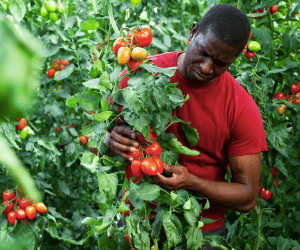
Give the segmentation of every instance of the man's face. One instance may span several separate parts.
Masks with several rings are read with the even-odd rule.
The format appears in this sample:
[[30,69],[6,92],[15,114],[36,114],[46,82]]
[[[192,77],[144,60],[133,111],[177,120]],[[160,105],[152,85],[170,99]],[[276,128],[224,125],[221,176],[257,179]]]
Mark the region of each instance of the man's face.
[[[212,82],[220,75],[227,70],[234,61],[238,52],[238,48],[230,46],[224,43],[219,39],[208,29],[206,34],[199,34],[192,39],[189,44],[186,52],[185,59],[185,66],[188,79],[195,85],[202,84],[207,84]],[[190,35],[196,32],[194,28],[194,31],[191,31]]]

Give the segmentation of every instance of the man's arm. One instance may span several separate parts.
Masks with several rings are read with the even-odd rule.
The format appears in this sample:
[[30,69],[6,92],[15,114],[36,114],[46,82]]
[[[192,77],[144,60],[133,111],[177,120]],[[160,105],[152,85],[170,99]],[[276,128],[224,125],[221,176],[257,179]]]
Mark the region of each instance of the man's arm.
[[184,166],[171,166],[165,163],[165,169],[168,171],[173,173],[171,178],[167,178],[160,174],[151,177],[154,183],[164,188],[171,190],[175,190],[184,189],[201,193],[202,195],[215,202],[230,209],[246,213],[251,211],[255,205],[257,199],[260,175],[261,171],[261,158],[260,153],[251,155],[229,157],[229,161],[231,162],[232,182],[228,182],[214,181],[196,177],[197,176],[190,174]]

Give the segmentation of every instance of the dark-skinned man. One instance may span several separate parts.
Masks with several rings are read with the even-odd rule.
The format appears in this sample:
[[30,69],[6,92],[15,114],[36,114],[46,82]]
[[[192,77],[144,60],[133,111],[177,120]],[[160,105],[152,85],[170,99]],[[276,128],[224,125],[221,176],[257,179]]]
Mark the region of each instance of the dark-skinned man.
[[[169,81],[173,83],[179,82],[178,86],[184,95],[189,95],[190,99],[180,109],[174,110],[173,114],[185,121],[190,121],[192,126],[196,128],[200,137],[198,144],[194,148],[190,146],[184,134],[180,124],[174,124],[166,131],[174,134],[182,144],[200,152],[200,156],[190,156],[180,155],[178,161],[181,166],[171,166],[165,163],[165,169],[174,174],[169,178],[159,174],[151,177],[154,183],[169,190],[175,190],[184,189],[201,194],[209,199],[211,207],[207,210],[203,210],[200,216],[212,219],[216,221],[201,228],[204,236],[208,234],[218,234],[225,236],[224,216],[227,209],[248,213],[254,208],[257,199],[261,169],[261,151],[268,151],[262,120],[259,109],[253,99],[234,78],[227,70],[244,48],[248,40],[250,32],[249,19],[244,13],[233,6],[224,4],[219,4],[210,9],[198,24],[194,23],[189,32],[189,44],[186,51],[177,51],[156,55],[152,63],[164,68],[178,66],[175,74]],[[112,151],[130,161],[134,160],[126,152],[135,150],[138,145],[135,132],[119,126],[113,129],[106,139],[106,143]],[[225,182],[226,167],[229,162],[232,175],[232,182]],[[127,87],[128,76],[119,84],[123,88]],[[160,248],[166,239],[163,231],[159,242]],[[130,168],[125,169],[127,179],[131,177]],[[217,249],[210,246],[207,241],[206,249]]]

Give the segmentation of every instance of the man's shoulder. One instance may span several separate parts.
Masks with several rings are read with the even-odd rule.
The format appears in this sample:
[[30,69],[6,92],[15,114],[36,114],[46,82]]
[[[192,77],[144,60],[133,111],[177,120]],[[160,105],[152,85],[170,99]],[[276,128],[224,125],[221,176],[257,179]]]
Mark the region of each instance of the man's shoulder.
[[177,58],[180,53],[183,53],[183,51],[175,51],[173,52],[166,52],[164,53],[151,56],[150,55],[147,59],[155,58],[154,60],[149,63],[153,63],[156,65],[160,67],[168,67],[177,66]]

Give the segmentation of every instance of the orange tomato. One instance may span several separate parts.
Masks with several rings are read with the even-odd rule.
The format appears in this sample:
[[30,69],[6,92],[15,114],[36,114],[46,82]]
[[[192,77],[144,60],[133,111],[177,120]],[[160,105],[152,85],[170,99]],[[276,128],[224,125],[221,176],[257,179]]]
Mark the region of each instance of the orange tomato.
[[119,48],[117,56],[118,62],[120,65],[124,65],[129,62],[131,54],[131,50],[129,48],[125,47],[120,47],[122,48]]

